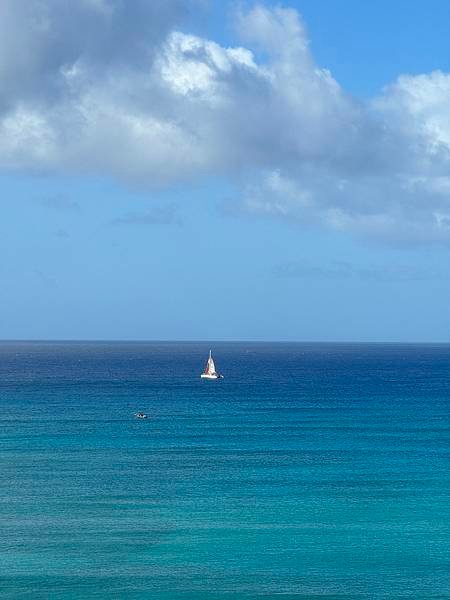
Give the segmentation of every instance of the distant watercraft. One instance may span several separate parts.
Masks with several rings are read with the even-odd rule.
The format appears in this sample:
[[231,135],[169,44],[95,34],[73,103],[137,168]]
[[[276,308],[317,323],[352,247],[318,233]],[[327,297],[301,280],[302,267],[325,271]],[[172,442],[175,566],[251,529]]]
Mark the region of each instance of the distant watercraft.
[[209,357],[204,370],[202,374],[201,373],[201,378],[210,379],[218,379],[223,378],[223,375],[219,374],[216,370],[214,361],[212,357],[211,351],[210,349]]
[[134,417],[141,419],[146,419],[148,418],[146,414],[142,412],[135,413]]

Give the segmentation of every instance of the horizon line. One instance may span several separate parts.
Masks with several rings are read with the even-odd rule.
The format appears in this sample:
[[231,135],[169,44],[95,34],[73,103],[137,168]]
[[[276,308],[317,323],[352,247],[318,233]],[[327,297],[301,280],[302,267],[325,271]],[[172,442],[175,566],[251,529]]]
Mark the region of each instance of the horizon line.
[[109,338],[8,338],[0,339],[0,344],[17,343],[81,343],[106,344],[129,343],[133,344],[158,343],[164,344],[175,343],[220,344],[246,343],[251,344],[339,344],[343,345],[356,344],[362,345],[366,344],[389,345],[450,345],[450,341],[424,341],[388,340],[261,340],[241,339],[231,340],[215,339],[211,340],[207,339],[135,339],[131,338],[127,339]]

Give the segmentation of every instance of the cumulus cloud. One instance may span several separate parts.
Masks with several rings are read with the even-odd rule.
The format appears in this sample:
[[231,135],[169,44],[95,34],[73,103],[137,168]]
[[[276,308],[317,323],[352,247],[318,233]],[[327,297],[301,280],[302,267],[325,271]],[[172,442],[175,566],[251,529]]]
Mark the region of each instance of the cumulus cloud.
[[49,92],[64,92],[64,82],[61,78],[61,71],[82,61],[102,71],[109,67],[133,67],[146,68],[152,53],[165,38],[167,34],[197,3],[193,0],[135,0],[128,2],[121,0],[40,0],[32,2],[25,0],[3,0],[0,4],[0,76],[2,85],[0,91],[2,102],[17,100],[18,95],[25,99],[29,93],[48,98]]
[[121,0],[81,0],[77,3],[55,0],[30,3],[25,0],[4,0],[0,8],[0,168],[9,169],[107,174],[144,185],[168,185],[212,175],[226,176],[237,186],[240,210],[363,234],[428,241],[450,239],[450,74],[438,72],[416,76],[402,75],[375,98],[363,102],[349,96],[327,70],[319,67],[311,53],[305,26],[295,9],[258,6],[235,15],[236,27],[242,45],[227,48],[213,41],[181,31],[179,25],[188,10],[199,6],[199,0],[165,0],[125,2]]

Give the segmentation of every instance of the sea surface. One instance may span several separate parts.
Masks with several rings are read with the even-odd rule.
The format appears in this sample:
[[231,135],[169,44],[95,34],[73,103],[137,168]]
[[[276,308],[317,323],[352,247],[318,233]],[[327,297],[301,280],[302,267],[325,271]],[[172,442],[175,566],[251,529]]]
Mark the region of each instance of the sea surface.
[[[0,598],[69,599],[241,600],[450,599],[450,345],[295,344],[214,343],[211,350],[225,379],[207,382],[199,377],[211,345],[204,343],[0,343]],[[147,421],[132,417],[137,410],[148,413]]]

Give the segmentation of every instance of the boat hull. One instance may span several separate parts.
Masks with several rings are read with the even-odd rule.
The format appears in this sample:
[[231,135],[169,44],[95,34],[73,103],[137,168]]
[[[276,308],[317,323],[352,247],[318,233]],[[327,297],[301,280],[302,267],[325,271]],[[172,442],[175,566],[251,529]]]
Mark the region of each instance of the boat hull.
[[201,378],[206,379],[214,380],[223,378],[223,376],[218,374],[208,374],[202,373],[200,376]]

